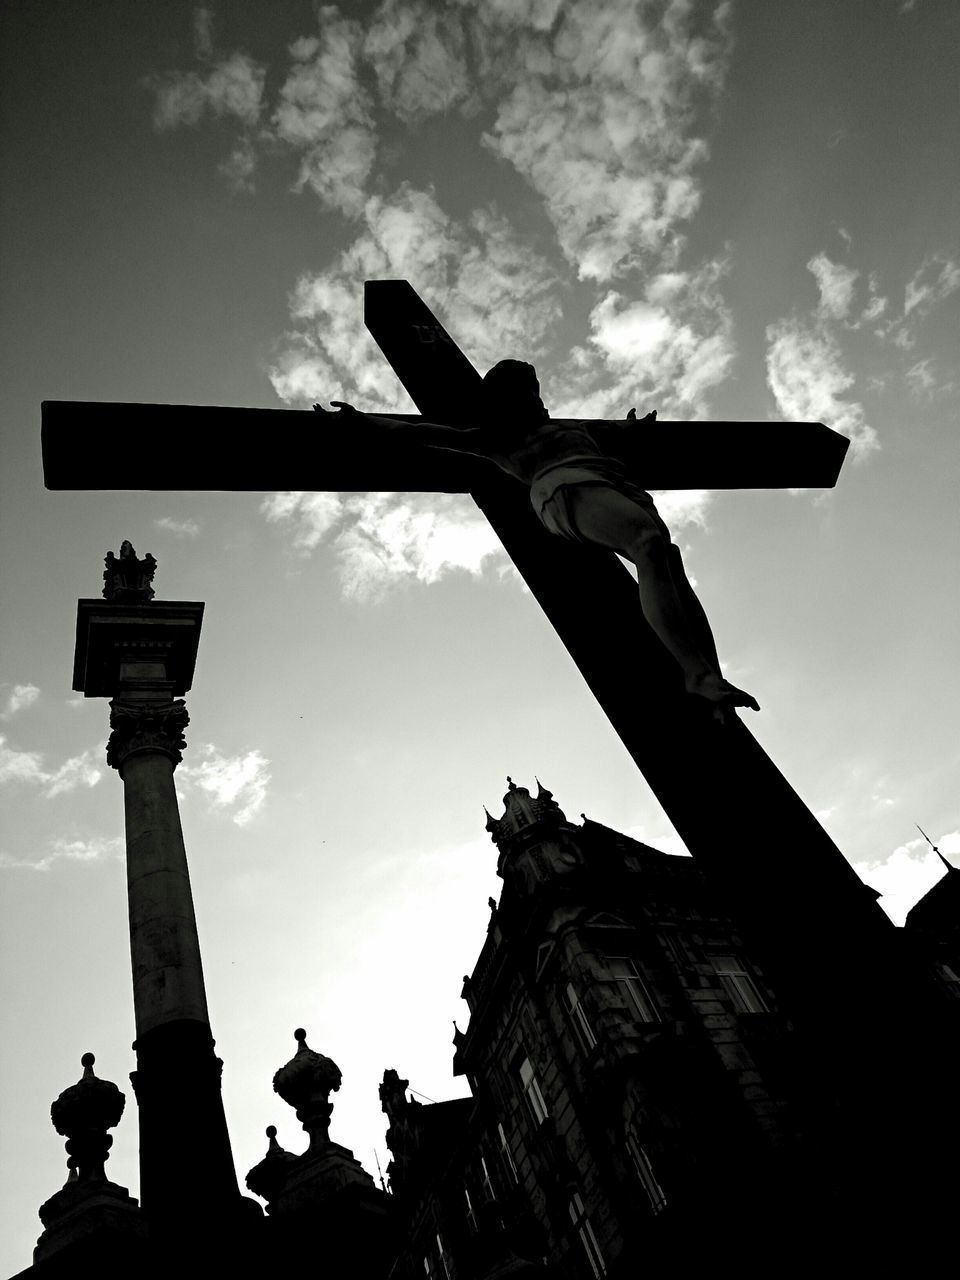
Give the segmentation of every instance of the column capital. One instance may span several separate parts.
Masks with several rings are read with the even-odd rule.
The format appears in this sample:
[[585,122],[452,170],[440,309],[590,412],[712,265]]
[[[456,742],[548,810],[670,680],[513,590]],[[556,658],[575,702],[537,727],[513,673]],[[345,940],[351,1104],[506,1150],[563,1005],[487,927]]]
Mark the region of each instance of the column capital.
[[182,752],[186,745],[184,731],[190,720],[183,698],[156,703],[116,698],[110,702],[110,724],[112,732],[108,741],[106,757],[108,765],[120,771],[128,756],[140,752],[156,752],[166,755],[175,767],[182,759]]

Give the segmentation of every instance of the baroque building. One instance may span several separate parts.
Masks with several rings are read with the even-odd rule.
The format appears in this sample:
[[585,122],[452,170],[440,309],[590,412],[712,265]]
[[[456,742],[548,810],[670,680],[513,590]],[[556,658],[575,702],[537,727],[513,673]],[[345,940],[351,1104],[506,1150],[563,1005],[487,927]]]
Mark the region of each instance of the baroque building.
[[790,1084],[796,1064],[789,1020],[709,882],[690,858],[666,855],[588,818],[574,825],[539,783],[536,795],[509,780],[502,818],[487,821],[504,884],[473,972],[462,987],[471,1014],[466,1032],[455,1031],[454,1073],[466,1077],[473,1097],[428,1105],[406,1098],[406,1080],[387,1070],[380,1091],[393,1158],[388,1169],[405,1241],[390,1278],[437,1277],[448,1280],[520,1275],[569,1277],[636,1276],[662,1260],[708,1256],[734,1225],[755,1243],[785,1226],[809,1181],[801,1111]]

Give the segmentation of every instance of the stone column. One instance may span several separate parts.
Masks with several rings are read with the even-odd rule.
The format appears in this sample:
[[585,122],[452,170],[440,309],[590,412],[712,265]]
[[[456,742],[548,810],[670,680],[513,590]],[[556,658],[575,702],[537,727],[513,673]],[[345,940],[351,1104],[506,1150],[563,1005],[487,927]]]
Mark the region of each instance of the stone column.
[[138,1069],[131,1075],[139,1110],[141,1203],[152,1224],[174,1234],[198,1215],[211,1222],[241,1206],[221,1097],[221,1061],[216,1057],[209,1023],[197,929],[173,773],[181,759],[188,716],[182,695],[191,685],[204,606],[199,602],[152,601],[153,557],[139,561],[129,543],[123,543],[119,559],[108,554],[104,600],[79,600],[74,687],[89,697],[110,697],[111,716],[107,760],[123,779],[130,934]]

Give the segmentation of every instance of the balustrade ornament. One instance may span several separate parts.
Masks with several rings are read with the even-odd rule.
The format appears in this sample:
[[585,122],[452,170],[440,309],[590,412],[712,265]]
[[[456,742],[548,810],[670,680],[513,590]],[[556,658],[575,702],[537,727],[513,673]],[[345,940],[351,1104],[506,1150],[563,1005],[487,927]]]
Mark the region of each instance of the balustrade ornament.
[[328,1099],[331,1092],[339,1090],[343,1074],[332,1060],[310,1049],[306,1042],[306,1031],[299,1027],[294,1033],[299,1048],[293,1058],[275,1073],[273,1087],[283,1100],[296,1109],[296,1116],[311,1139],[308,1154],[316,1154],[329,1146],[329,1123],[333,1108]]

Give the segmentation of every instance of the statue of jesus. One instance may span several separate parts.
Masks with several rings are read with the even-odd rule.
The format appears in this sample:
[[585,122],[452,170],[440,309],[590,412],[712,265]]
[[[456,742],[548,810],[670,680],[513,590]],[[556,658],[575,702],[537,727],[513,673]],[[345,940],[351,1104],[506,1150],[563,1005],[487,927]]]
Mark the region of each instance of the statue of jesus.
[[[681,667],[688,693],[712,705],[716,719],[726,724],[736,706],[760,710],[754,697],[723,679],[712,633],[706,615],[685,574],[681,557],[649,493],[634,484],[616,454],[615,425],[551,420],[542,400],[535,367],[516,360],[501,360],[483,377],[482,426],[459,428],[426,422],[409,423],[362,413],[344,402],[332,401],[339,413],[331,415],[318,404],[313,409],[334,418],[347,417],[430,447],[471,454],[490,461],[528,487],[533,508],[543,525],[555,536],[611,550],[630,560],[636,566],[642,611],[651,628]],[[656,410],[639,421],[655,421]],[[633,409],[627,421],[636,420]]]

